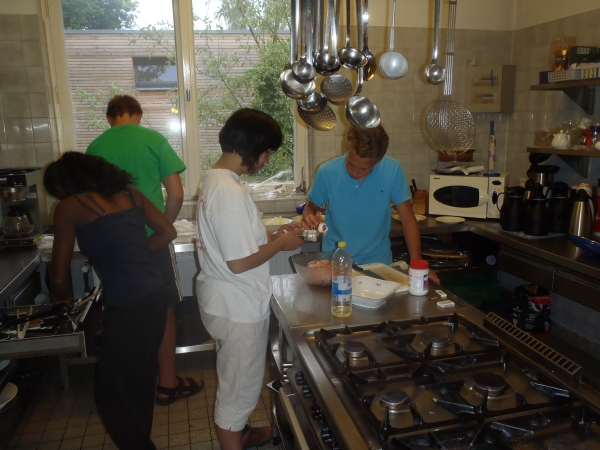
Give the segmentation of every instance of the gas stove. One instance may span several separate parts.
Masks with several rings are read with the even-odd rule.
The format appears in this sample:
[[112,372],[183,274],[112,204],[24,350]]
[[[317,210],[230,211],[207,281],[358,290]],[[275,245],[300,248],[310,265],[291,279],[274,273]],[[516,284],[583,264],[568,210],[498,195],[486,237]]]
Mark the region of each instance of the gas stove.
[[[314,342],[311,348],[330,380],[337,394],[369,448],[393,450],[448,449],[524,449],[573,450],[600,449],[600,418],[596,391],[592,397],[585,394],[591,390],[580,373],[582,368],[530,336],[523,336],[509,323],[492,314],[486,318],[485,329],[459,314],[435,317],[315,330],[312,334]],[[320,423],[323,448],[344,449],[343,429],[336,429],[335,413],[327,400],[321,399],[308,378],[299,370],[292,380],[314,420]]]

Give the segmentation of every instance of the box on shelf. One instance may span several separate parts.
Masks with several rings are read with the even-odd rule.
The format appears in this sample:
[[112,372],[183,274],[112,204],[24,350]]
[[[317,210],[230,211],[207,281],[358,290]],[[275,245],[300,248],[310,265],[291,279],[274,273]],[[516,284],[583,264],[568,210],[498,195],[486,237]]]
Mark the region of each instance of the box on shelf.
[[600,78],[600,63],[584,63],[577,66],[577,67],[581,72],[581,79],[585,79]]
[[549,72],[547,73],[549,83],[565,81],[580,80],[581,78],[581,69],[571,69],[567,70]]
[[569,50],[569,66],[580,63],[588,63],[593,62],[600,57],[600,47],[580,46],[572,46]]

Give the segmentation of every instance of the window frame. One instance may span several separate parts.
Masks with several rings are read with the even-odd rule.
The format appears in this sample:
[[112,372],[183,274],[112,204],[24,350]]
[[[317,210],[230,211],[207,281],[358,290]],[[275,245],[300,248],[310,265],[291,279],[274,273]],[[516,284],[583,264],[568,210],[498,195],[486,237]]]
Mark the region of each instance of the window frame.
[[[172,0],[177,67],[179,104],[183,160],[187,167],[184,185],[185,197],[197,197],[201,180],[201,168],[197,103],[191,100],[197,97],[197,89],[195,76],[196,70],[192,0]],[[42,15],[47,45],[48,66],[50,70],[51,92],[54,99],[53,106],[56,120],[57,140],[60,154],[76,148],[76,141],[64,33],[61,0],[38,0]],[[295,112],[294,141],[294,180],[286,183],[286,187],[292,189],[298,185],[301,179],[301,167],[309,168],[308,139],[307,128],[302,125]]]

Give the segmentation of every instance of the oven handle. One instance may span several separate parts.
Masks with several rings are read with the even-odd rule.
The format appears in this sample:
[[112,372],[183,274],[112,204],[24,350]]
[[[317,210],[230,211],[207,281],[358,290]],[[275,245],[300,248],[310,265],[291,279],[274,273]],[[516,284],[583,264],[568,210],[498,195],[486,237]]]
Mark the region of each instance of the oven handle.
[[291,402],[288,397],[288,395],[294,395],[289,386],[284,386],[279,389],[280,398],[287,418],[293,434],[296,446],[293,448],[301,450],[310,450],[306,440],[302,432],[301,427]]

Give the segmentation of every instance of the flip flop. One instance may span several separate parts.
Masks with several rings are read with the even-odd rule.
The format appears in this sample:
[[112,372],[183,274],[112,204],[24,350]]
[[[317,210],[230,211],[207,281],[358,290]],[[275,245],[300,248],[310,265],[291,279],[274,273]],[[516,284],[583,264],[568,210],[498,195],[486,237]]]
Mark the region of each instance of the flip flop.
[[184,381],[181,377],[177,376],[178,384],[175,388],[167,388],[159,385],[156,390],[158,394],[166,395],[167,398],[156,397],[156,403],[161,406],[167,406],[182,398],[187,398],[196,395],[204,389],[204,384],[202,380],[200,385],[193,379],[189,377],[185,379],[190,384],[186,386]]

